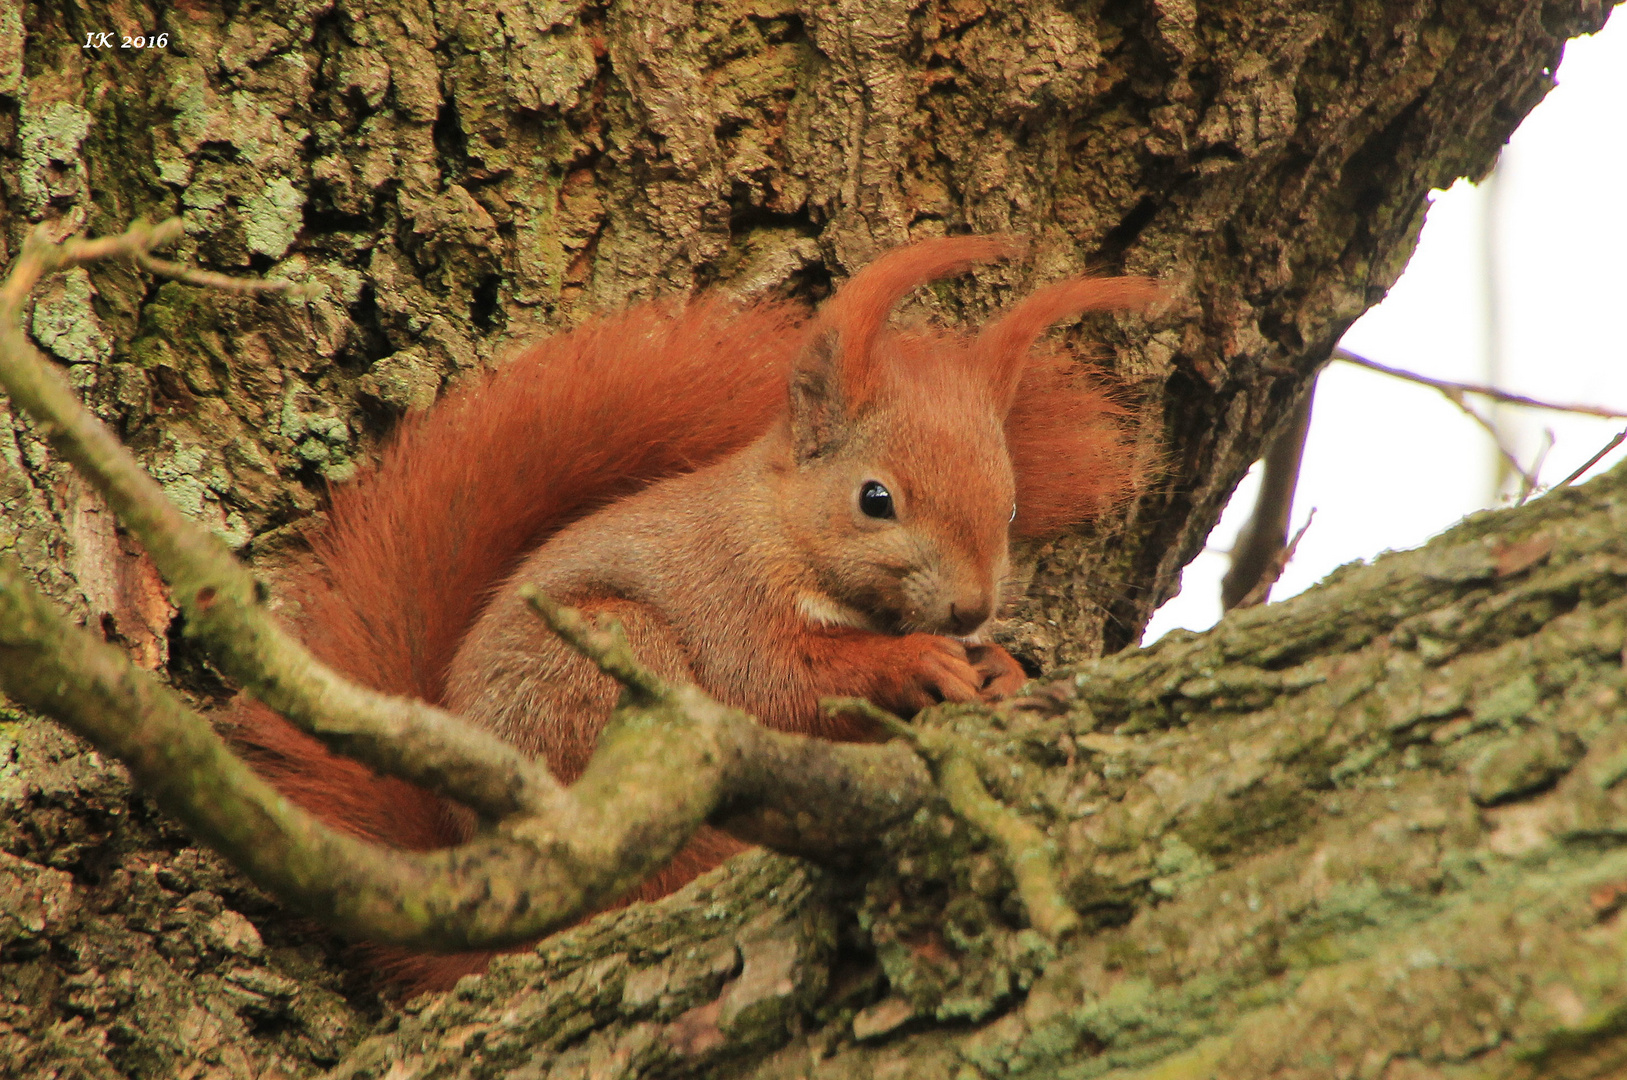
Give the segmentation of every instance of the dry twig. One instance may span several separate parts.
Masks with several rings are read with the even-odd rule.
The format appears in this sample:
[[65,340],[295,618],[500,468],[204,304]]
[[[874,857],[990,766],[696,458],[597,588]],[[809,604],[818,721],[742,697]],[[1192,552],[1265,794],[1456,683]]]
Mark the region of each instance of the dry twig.
[[1297,552],[1297,547],[1313,522],[1316,511],[1314,506],[1308,514],[1305,522],[1289,541],[1273,555],[1271,561],[1253,588],[1233,606],[1239,608],[1253,607],[1265,603],[1272,588]]
[[[1467,395],[1477,395],[1496,402],[1609,419],[1627,418],[1627,412],[1592,405],[1553,403],[1509,392],[1488,385],[1441,380],[1384,365],[1339,347],[1331,355],[1335,359],[1397,378],[1436,389],[1488,433],[1502,458],[1522,480],[1516,505],[1522,505],[1540,486],[1540,470],[1553,443],[1552,432],[1548,432],[1548,441],[1530,469],[1523,467],[1494,424],[1468,404]],[[1616,440],[1558,486],[1566,486],[1591,467],[1622,440]]]
[[146,252],[136,252],[133,257],[137,265],[155,275],[180,281],[186,284],[228,292],[280,294],[292,300],[309,299],[313,296],[314,287],[283,279],[245,279],[185,266],[156,257]]
[[1381,364],[1343,348],[1336,348],[1332,354],[1332,358],[1400,379],[1431,387],[1456,400],[1467,394],[1482,396],[1497,402],[1610,419],[1627,419],[1627,412],[1592,405],[1553,403],[1505,391],[1488,385],[1441,380]]
[[1627,428],[1612,437],[1603,447],[1563,480],[1558,483],[1555,487],[1562,487],[1569,486],[1594,466],[1613,450],[1627,440]]

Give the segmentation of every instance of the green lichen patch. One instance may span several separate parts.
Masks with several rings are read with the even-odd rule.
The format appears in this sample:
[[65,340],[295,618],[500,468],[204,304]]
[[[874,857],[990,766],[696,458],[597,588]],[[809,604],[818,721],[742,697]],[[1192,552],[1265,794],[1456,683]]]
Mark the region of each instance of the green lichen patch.
[[1484,806],[1490,806],[1528,796],[1551,786],[1567,773],[1587,751],[1575,736],[1544,726],[1486,746],[1468,766],[1469,790],[1475,802]]

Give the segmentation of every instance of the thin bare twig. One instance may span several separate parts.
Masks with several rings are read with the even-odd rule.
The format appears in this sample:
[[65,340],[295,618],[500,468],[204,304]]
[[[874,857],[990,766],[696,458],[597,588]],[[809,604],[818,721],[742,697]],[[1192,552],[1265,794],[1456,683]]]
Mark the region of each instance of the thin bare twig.
[[91,239],[71,239],[57,245],[50,242],[44,226],[35,229],[25,241],[22,255],[0,295],[0,311],[13,306],[19,307],[42,277],[64,269],[108,259],[131,261],[151,273],[201,287],[240,293],[286,294],[292,299],[307,299],[312,287],[285,279],[252,279],[235,277],[187,266],[154,256],[151,251],[171,246],[185,234],[180,219],[170,219],[153,226],[137,221],[121,235]]
[[1556,442],[1552,427],[1544,427],[1543,440],[1535,456],[1531,467],[1528,473],[1522,473],[1521,487],[1514,506],[1522,506],[1539,487],[1538,481],[1543,467]]
[[1538,478],[1525,468],[1514,452],[1505,442],[1500,431],[1490,419],[1482,415],[1468,403],[1463,393],[1449,388],[1437,387],[1447,399],[1485,431],[1504,460],[1521,479],[1521,502],[1538,483]]
[[1597,452],[1556,486],[1561,487],[1569,486],[1594,466],[1613,450],[1627,440],[1627,428],[1615,435]]
[[1494,401],[1554,411],[1572,413],[1610,419],[1627,419],[1627,412],[1592,405],[1552,403],[1505,391],[1492,386],[1435,379],[1412,372],[1383,365],[1343,348],[1335,348],[1332,358],[1400,379],[1431,387],[1448,396],[1470,394],[1482,396]]
[[[1542,467],[1555,442],[1551,429],[1546,430],[1546,441],[1531,469],[1526,469],[1503,440],[1495,424],[1467,404],[1466,395],[1478,395],[1496,402],[1609,419],[1627,418],[1627,412],[1591,405],[1553,403],[1516,394],[1487,385],[1440,380],[1384,365],[1340,347],[1332,353],[1332,358],[1397,378],[1434,388],[1470,417],[1489,434],[1502,458],[1522,480],[1515,505],[1522,505],[1540,486],[1539,478]],[[1627,438],[1625,431],[1558,486],[1568,486]]]
[[563,641],[639,697],[644,704],[660,701],[670,696],[671,688],[652,671],[638,662],[620,624],[613,620],[597,626],[575,609],[560,604],[532,585],[520,587],[519,595]]
[[284,294],[290,299],[310,299],[315,287],[285,279],[258,279],[240,278],[186,266],[156,257],[144,252],[136,252],[133,257],[138,266],[156,275],[180,281],[186,284],[228,292]]
[[51,243],[43,225],[35,229],[25,238],[20,256],[0,291],[0,318],[14,319],[40,279],[48,274],[105,258],[132,258],[136,252],[169,245],[179,239],[183,231],[180,219],[171,219],[156,226],[137,221],[123,234],[113,237],[71,240],[61,245]]

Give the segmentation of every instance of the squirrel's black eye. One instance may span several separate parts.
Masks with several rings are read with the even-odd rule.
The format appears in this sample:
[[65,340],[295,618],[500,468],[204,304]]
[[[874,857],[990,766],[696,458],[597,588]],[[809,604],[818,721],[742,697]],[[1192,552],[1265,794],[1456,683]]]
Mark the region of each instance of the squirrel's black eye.
[[1015,502],[1012,505],[1010,515],[1007,523],[1014,522],[1015,518],[1017,515],[1017,506]]
[[862,485],[859,495],[859,505],[862,512],[869,517],[880,519],[892,519],[895,515],[892,496],[886,487],[878,481],[869,480]]

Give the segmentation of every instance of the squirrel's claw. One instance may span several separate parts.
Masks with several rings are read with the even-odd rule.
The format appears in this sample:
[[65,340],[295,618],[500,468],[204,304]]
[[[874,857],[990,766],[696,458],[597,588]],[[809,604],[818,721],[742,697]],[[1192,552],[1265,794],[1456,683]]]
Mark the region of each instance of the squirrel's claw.
[[980,677],[978,698],[988,703],[1011,696],[1026,683],[1028,676],[1017,661],[999,645],[986,644],[966,647],[967,660]]

